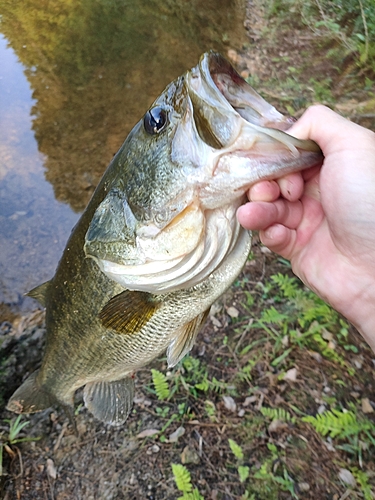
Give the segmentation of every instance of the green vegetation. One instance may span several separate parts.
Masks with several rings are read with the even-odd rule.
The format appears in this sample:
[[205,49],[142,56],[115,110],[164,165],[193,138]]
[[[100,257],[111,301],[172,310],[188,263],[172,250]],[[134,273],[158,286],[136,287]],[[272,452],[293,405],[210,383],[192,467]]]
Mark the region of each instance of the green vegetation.
[[[307,444],[313,437],[320,439],[322,450],[328,446],[336,452],[332,467],[336,468],[336,476],[332,480],[340,483],[339,470],[346,469],[353,479],[350,489],[367,500],[371,498],[375,489],[375,474],[371,465],[375,450],[375,424],[371,415],[364,414],[358,398],[347,402],[348,386],[358,383],[359,372],[353,367],[352,358],[365,352],[363,343],[354,343],[349,326],[339,315],[294,277],[290,276],[288,268],[283,261],[278,264],[285,272],[278,272],[251,288],[246,278],[238,280],[238,314],[230,317],[230,333],[216,340],[212,358],[220,368],[221,376],[211,370],[210,364],[191,354],[185,357],[172,373],[165,374],[153,368],[151,391],[164,406],[156,406],[155,413],[162,421],[160,433],[146,439],[168,444],[170,432],[191,423],[226,427],[228,438],[223,449],[226,471],[239,483],[235,493],[243,499],[272,500],[283,492],[291,498],[303,499],[304,488],[310,488],[311,478],[304,477],[313,460]],[[183,499],[203,498],[197,489],[193,489],[189,470],[183,465],[173,465],[173,476]],[[262,395],[285,390],[286,384],[290,387],[277,405],[269,395],[266,403]],[[324,375],[318,399],[315,388],[323,369]],[[301,363],[309,367],[305,373],[295,367]],[[253,403],[247,409],[240,404],[246,399]],[[242,422],[236,416],[241,407]],[[257,443],[256,460],[253,450]],[[270,381],[265,386],[261,379]],[[310,394],[315,392],[314,400]]]
[[27,421],[21,421],[24,416],[20,415],[18,417],[12,420],[8,419],[3,420],[9,425],[7,429],[0,433],[0,478],[3,474],[3,464],[4,450],[13,459],[18,455],[20,458],[20,453],[18,449],[15,445],[18,443],[34,441],[38,440],[40,438],[24,437],[19,437],[21,431],[31,422]]
[[[277,16],[281,23],[284,16],[292,16],[295,22],[302,22],[313,32],[316,37],[326,43],[336,41],[340,47],[341,57],[353,56],[357,64],[364,67],[375,69],[375,3],[371,0],[347,0],[343,1],[329,0],[273,0],[268,7],[268,16]],[[337,53],[333,50],[330,55]]]
[[157,370],[153,369],[151,370],[153,382],[156,393],[157,396],[160,401],[167,399],[169,397],[170,393],[167,380],[164,374]]
[[172,470],[175,482],[178,490],[184,494],[177,500],[204,500],[197,489],[192,486],[190,473],[186,467],[180,464],[172,464]]

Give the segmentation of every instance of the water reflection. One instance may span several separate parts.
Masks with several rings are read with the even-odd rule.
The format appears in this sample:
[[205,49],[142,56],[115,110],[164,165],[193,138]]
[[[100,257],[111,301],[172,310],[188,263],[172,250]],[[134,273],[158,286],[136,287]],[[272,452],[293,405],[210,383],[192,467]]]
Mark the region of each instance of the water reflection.
[[[162,0],[79,0],[56,0],[7,2],[0,0],[1,30],[25,68],[25,74],[32,90],[32,101],[29,88],[20,68],[13,70],[1,68],[5,80],[13,82],[2,111],[2,129],[14,130],[14,137],[7,136],[3,145],[11,155],[5,162],[6,176],[2,175],[0,213],[2,217],[0,232],[5,240],[17,232],[17,244],[9,245],[5,252],[1,251],[1,274],[7,288],[17,273],[19,250],[29,255],[30,262],[25,261],[21,274],[27,274],[26,267],[34,276],[32,286],[52,276],[61,250],[60,237],[65,241],[76,215],[59,208],[57,203],[52,207],[48,189],[40,177],[42,163],[45,169],[45,177],[52,185],[56,199],[69,204],[76,213],[83,209],[109,161],[135,123],[167,83],[196,63],[201,53],[211,48],[224,52],[230,47],[240,47],[245,35],[243,25],[244,11],[243,0]],[[13,290],[24,292],[29,282],[21,285],[14,284]],[[18,85],[23,86],[22,95],[14,94]],[[32,102],[32,127],[31,133],[29,111]],[[20,110],[13,104],[9,107],[10,99],[19,103]],[[37,139],[38,154],[33,136]]]
[[73,213],[69,207],[56,201],[50,184],[43,180],[44,170],[43,166],[44,156],[38,152],[37,146],[31,126],[30,108],[35,102],[31,95],[31,90],[23,71],[23,67],[18,62],[13,50],[7,49],[5,39],[0,36],[0,139],[0,230],[1,234],[0,245],[0,299],[9,302],[18,302],[20,293],[24,292],[35,284],[35,271],[39,280],[48,279],[56,264],[58,256],[63,249],[68,232],[79,216]]

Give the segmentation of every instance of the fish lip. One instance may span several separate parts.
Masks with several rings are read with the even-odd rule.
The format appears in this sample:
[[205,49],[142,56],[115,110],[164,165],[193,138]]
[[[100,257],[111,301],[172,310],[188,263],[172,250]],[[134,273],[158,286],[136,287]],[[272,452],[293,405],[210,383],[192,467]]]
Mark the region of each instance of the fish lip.
[[[225,107],[230,107],[232,111],[240,115],[246,121],[255,125],[286,131],[296,122],[296,118],[281,113],[258,94],[235,69],[229,61],[219,53],[211,50],[202,55],[198,65],[202,78],[215,94],[215,98]],[[245,99],[244,103],[249,111],[251,107],[252,116],[246,116],[235,106],[235,92],[239,94]],[[230,85],[234,93],[229,92],[225,92],[225,85]],[[225,78],[224,82],[220,81],[221,76]]]

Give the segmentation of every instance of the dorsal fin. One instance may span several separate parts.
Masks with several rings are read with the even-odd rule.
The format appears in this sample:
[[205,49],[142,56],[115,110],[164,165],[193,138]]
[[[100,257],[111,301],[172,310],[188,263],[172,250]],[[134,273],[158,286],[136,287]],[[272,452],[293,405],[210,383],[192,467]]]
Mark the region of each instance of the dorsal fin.
[[153,295],[146,292],[136,291],[130,291],[126,290],[113,298],[104,306],[99,315],[99,317],[104,327],[112,329],[121,334],[133,334],[139,332],[144,325],[151,319],[160,306],[160,302],[156,301]]
[[40,285],[39,285],[28,292],[25,295],[37,300],[44,308],[46,304],[46,299],[50,282],[50,280],[49,280]]
[[173,367],[191,350],[195,342],[198,332],[205,321],[209,312],[210,308],[200,314],[191,321],[180,328],[178,330],[173,340],[167,350],[167,355],[168,367]]

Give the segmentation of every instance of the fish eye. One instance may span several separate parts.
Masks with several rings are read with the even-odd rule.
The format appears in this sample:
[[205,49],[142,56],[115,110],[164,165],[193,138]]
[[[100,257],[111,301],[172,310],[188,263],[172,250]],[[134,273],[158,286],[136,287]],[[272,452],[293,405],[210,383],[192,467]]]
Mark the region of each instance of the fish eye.
[[163,108],[159,107],[155,107],[146,112],[144,119],[144,127],[147,133],[154,135],[160,133],[165,127],[167,123],[167,113]]

